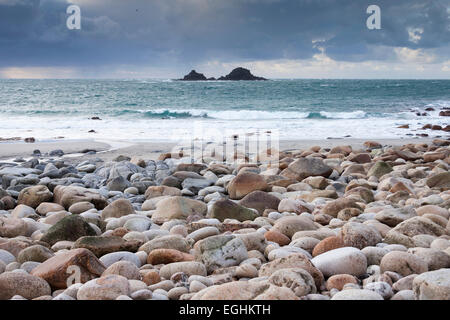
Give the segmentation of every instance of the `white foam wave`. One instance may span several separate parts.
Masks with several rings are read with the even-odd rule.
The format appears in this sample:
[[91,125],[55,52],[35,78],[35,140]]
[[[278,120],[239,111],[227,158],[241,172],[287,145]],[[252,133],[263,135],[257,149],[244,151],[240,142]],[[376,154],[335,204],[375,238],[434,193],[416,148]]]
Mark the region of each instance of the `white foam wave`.
[[159,109],[143,110],[137,110],[137,112],[142,113],[158,115],[170,114],[171,115],[184,115],[188,114],[193,117],[204,117],[223,120],[263,120],[286,119],[324,118],[329,119],[359,119],[367,117],[367,113],[361,110],[357,110],[352,112],[328,112],[324,111],[318,112],[310,112],[306,111],[302,112],[296,111],[274,111],[252,110],[225,110],[219,111],[203,109],[177,109],[157,108]]
[[361,110],[356,110],[358,111],[348,112],[328,112],[324,111],[320,112],[321,115],[329,119],[361,119],[366,117],[367,113]]

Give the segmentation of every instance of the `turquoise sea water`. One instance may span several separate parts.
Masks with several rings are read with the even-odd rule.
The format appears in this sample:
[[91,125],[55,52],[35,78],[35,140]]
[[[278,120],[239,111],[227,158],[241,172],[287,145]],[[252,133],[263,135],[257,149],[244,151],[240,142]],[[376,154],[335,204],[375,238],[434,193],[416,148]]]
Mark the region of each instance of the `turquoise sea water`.
[[[237,81],[185,82],[165,80],[0,80],[0,122],[4,124],[0,129],[0,137],[23,136],[34,136],[38,138],[50,138],[63,135],[67,138],[108,137],[127,139],[145,139],[164,140],[169,136],[186,135],[191,131],[193,122],[225,129],[278,129],[282,138],[303,138],[307,139],[350,136],[357,138],[396,137],[405,135],[405,131],[395,127],[407,123],[414,129],[426,123],[446,125],[448,120],[437,115],[441,109],[450,107],[450,80],[277,80],[249,82]],[[417,116],[417,112],[423,113],[428,106],[435,108],[425,116]],[[102,121],[90,120],[95,116],[100,117]],[[94,128],[95,136],[87,132]]]

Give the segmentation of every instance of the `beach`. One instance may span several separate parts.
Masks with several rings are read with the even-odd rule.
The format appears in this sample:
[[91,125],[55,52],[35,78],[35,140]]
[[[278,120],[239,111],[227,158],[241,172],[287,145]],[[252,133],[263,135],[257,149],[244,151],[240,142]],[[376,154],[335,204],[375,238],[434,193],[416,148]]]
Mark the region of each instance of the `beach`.
[[[62,150],[67,157],[80,162],[98,157],[106,161],[110,161],[114,158],[120,155],[126,155],[130,157],[139,157],[150,160],[156,160],[161,153],[169,153],[178,144],[174,142],[147,142],[127,140],[123,141],[111,140],[89,140],[61,139],[56,140],[31,143],[19,142],[0,142],[0,161],[9,160],[14,160],[14,158],[30,158],[33,154],[33,150],[39,150],[43,154],[48,153],[54,150]],[[318,145],[324,148],[331,148],[340,145],[348,145],[357,149],[363,147],[363,143],[368,139],[339,138],[341,139],[311,140],[279,140],[278,145],[280,150],[300,150],[309,148]],[[377,141],[384,145],[391,146],[399,146],[411,143],[430,143],[434,138],[394,138],[392,139],[382,139]],[[188,150],[190,146],[186,141],[182,141]],[[89,151],[96,151],[95,153],[85,154]]]
[[9,94],[0,96],[0,164],[0,300],[294,300],[450,300],[450,196],[449,81],[375,80],[273,80],[252,82],[224,81],[103,80],[0,81]]
[[195,144],[180,145],[182,149],[172,149],[177,143],[107,140],[70,140],[2,143],[0,167],[0,299],[23,300],[265,300],[449,300],[450,234],[450,175],[450,140],[418,138],[380,140],[350,139],[307,140],[280,140],[278,144],[262,144],[256,156],[235,142],[230,154],[211,153],[206,143],[202,153],[195,152]]
[[[160,308],[164,317],[221,318],[280,318],[283,311],[302,317],[310,304],[313,317],[326,317],[324,313],[365,316],[374,311],[357,303],[327,308],[307,301],[369,300],[384,303],[376,317],[394,316],[396,310],[401,318],[421,307],[419,302],[391,311],[386,301],[450,300],[450,0],[430,1],[417,0],[381,1],[376,5],[361,1],[261,0],[233,1],[129,0],[64,1],[0,0],[0,301],[109,301],[121,311],[135,317],[139,310],[113,301],[154,301],[150,307],[144,305],[143,315]],[[55,312],[55,304],[40,312],[38,304],[28,309],[31,313],[60,316],[77,308]],[[83,310],[83,316],[104,315],[106,308]],[[434,305],[430,310],[438,317],[439,307]],[[290,300],[281,305],[273,300]],[[20,308],[12,305],[12,315]]]

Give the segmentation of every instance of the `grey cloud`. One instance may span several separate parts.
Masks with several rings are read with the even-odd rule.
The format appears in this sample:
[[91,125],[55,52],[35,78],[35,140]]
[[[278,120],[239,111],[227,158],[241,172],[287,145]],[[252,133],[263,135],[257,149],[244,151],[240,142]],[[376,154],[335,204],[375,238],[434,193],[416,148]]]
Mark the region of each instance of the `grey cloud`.
[[[395,59],[392,48],[399,46],[415,49],[420,48],[433,49],[443,59],[449,56],[450,31],[449,14],[450,0],[375,0],[382,10],[382,30],[371,31],[366,28],[366,9],[373,0],[165,0],[88,0],[73,0],[73,4],[79,4],[82,11],[82,30],[70,31],[65,26],[67,2],[60,0],[11,0],[6,4],[5,0],[0,0],[0,66],[39,66],[43,65],[94,66],[113,64],[179,65],[185,67],[210,60],[231,61],[244,61],[274,59],[306,59],[320,51],[311,44],[313,40],[322,39],[328,55],[334,59],[347,61],[384,60]],[[420,40],[415,43],[409,40],[408,28],[423,28]]]

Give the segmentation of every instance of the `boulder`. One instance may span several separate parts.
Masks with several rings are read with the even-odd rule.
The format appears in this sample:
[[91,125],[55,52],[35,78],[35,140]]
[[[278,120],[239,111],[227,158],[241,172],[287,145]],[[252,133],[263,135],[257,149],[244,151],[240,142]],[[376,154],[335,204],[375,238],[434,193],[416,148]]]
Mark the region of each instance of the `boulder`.
[[102,210],[102,217],[103,219],[110,218],[120,218],[120,217],[135,213],[135,211],[131,203],[128,199],[118,199],[113,202],[107,206]]
[[304,296],[308,294],[313,294],[317,292],[317,291],[313,277],[305,270],[301,268],[286,268],[275,271],[269,278],[268,281],[272,284],[279,287],[285,287],[290,289],[294,292],[296,296],[300,297]]
[[93,253],[98,257],[100,257],[106,254],[118,251],[126,251],[135,252],[138,250],[140,242],[138,241],[125,241],[123,238],[115,236],[83,236],[75,241],[72,248],[74,249],[79,248],[84,248],[89,250]]
[[305,217],[299,216],[286,216],[276,220],[276,221],[272,229],[281,233],[285,235],[290,238],[297,232],[300,231],[310,230],[314,230],[318,229],[318,228],[311,219]]
[[36,216],[35,210],[29,206],[23,204],[19,204],[19,205],[15,207],[13,211],[11,213],[11,217],[13,218],[17,218],[21,219],[22,218],[26,218]]
[[0,250],[0,262],[2,262],[6,265],[4,266],[8,265],[8,264],[16,261],[16,257],[11,253],[5,250],[1,249]]
[[394,227],[403,222],[407,220],[416,216],[416,211],[410,205],[405,207],[397,208],[391,208],[385,209],[380,211],[375,214],[375,219],[382,223],[387,225],[391,227]]
[[36,209],[35,211],[39,214],[44,216],[49,212],[56,212],[62,211],[66,210],[60,205],[56,203],[44,202],[42,202]]
[[278,243],[281,246],[287,245],[291,242],[290,238],[280,232],[279,232],[275,230],[270,230],[264,233],[264,235],[267,241],[270,241]]
[[141,276],[139,270],[139,268],[133,263],[129,261],[117,261],[111,265],[102,273],[102,277],[109,275],[119,275],[124,277],[128,279],[129,280],[141,280]]
[[399,251],[392,251],[383,256],[380,265],[380,269],[381,273],[388,271],[392,271],[398,273],[404,277],[413,274],[420,274],[428,271],[428,266],[426,262],[422,259],[410,253]]
[[4,242],[0,241],[0,250],[4,250],[9,252],[15,256],[16,257],[17,257],[21,250],[28,247],[34,243],[30,240],[20,237],[21,238],[16,238],[10,239]]
[[47,260],[32,270],[31,274],[39,277],[47,281],[54,289],[63,289],[75,283],[84,283],[100,276],[105,271],[105,267],[93,253],[86,249],[81,248],[60,253]]
[[366,273],[367,265],[367,261],[366,257],[359,249],[351,247],[344,247],[328,251],[315,257],[311,260],[312,264],[321,271],[324,276],[328,277],[339,274],[349,274],[358,277],[363,275]]
[[358,284],[358,279],[354,276],[347,274],[338,274],[332,276],[327,279],[326,286],[327,290],[332,290],[333,288],[338,290],[341,291],[345,285],[349,283],[354,284]]
[[226,219],[235,219],[241,221],[241,222],[249,220],[253,221],[253,220],[259,216],[255,211],[247,208],[232,201],[228,199],[220,199],[213,204],[207,216],[211,218],[215,218],[222,222]]
[[334,200],[327,203],[323,208],[321,212],[325,214],[327,214],[335,218],[336,218],[339,212],[340,211],[347,208],[356,208],[361,210],[362,208],[356,203],[357,201],[353,199],[349,198],[340,198],[335,200]]
[[264,252],[265,248],[266,248],[267,244],[266,240],[262,232],[255,231],[255,232],[236,233],[235,236],[243,241],[247,249],[247,251],[258,250],[256,251]]
[[413,287],[414,295],[416,300],[450,300],[450,268],[445,268],[447,269],[442,269],[423,273],[415,278],[414,277],[413,283]]
[[330,299],[332,300],[384,300],[382,296],[379,294],[371,290],[361,289],[347,289],[349,290],[344,290],[337,293]]
[[128,281],[125,277],[118,275],[108,275],[103,277],[91,280],[82,285],[78,290],[77,295],[77,300],[114,300],[118,297],[122,295],[128,296],[130,293],[130,286]]
[[450,214],[448,209],[443,208],[436,205],[425,205],[416,209],[416,211],[417,215],[421,216],[425,214],[432,214],[441,216],[447,219],[449,219],[450,218]]
[[301,158],[293,162],[285,169],[281,173],[281,175],[291,179],[301,181],[306,178],[312,176],[321,176],[327,178],[332,174],[332,168],[325,164],[321,158],[313,158]]
[[84,202],[79,202],[75,203],[69,207],[68,211],[73,214],[80,214],[87,211],[95,208],[95,207],[92,203],[82,201]]
[[115,263],[119,261],[128,261],[134,264],[139,268],[142,264],[140,258],[135,254],[130,252],[124,251],[116,251],[118,252],[113,252],[105,255],[103,256],[99,259],[103,264],[106,267],[108,267]]
[[193,261],[185,261],[183,262],[176,262],[165,265],[160,269],[160,275],[162,278],[169,279],[176,273],[182,272],[188,276],[196,275],[205,276],[207,275],[207,271],[205,267],[202,263]]
[[310,213],[314,207],[302,200],[286,199],[282,199],[279,203],[277,212],[293,212],[297,214],[300,214],[304,212],[308,212]]
[[46,281],[39,277],[29,274],[25,272],[7,272],[0,274],[0,300],[8,300],[14,296],[18,295],[26,299],[34,299],[43,296],[51,295],[51,290],[50,286]]
[[363,247],[362,251],[366,256],[369,267],[371,265],[380,265],[382,257],[385,255],[390,251],[386,249],[385,248],[372,246],[369,246],[364,248]]
[[392,167],[390,165],[383,161],[377,161],[369,170],[367,174],[368,177],[374,176],[379,179],[381,177],[384,175],[393,171]]
[[419,248],[412,248],[407,251],[422,259],[427,263],[429,272],[440,269],[450,268],[450,255],[445,252],[441,250],[430,248],[423,248],[417,247]]
[[194,178],[188,178],[183,180],[182,184],[182,188],[186,190],[188,190],[196,194],[201,190],[210,186],[214,183],[213,182],[202,177],[203,178],[198,179]]
[[382,237],[378,230],[373,227],[361,223],[353,222],[347,222],[343,227],[341,231],[343,241],[345,246],[359,248],[357,249],[362,249],[369,246],[374,246],[378,243],[382,242]]
[[131,183],[126,179],[122,176],[118,176],[113,178],[107,183],[107,188],[111,191],[117,191],[122,192],[126,189],[131,186]]
[[179,235],[167,235],[163,236],[159,236],[147,242],[140,247],[138,251],[144,251],[149,254],[154,250],[159,249],[172,249],[187,253],[190,249],[189,243],[186,239]]
[[4,217],[0,216],[0,237],[12,238],[23,235],[25,236],[27,233],[28,228],[26,223],[21,219]]
[[316,245],[315,246],[312,252],[312,256],[314,257],[322,254],[328,251],[344,247],[344,243],[341,237],[333,236],[326,238],[322,240]]
[[266,209],[272,209],[276,211],[280,202],[280,199],[268,193],[261,191],[253,191],[245,196],[242,200],[240,200],[239,204],[245,207],[255,209],[262,215]]
[[233,235],[215,235],[217,236],[212,236],[197,242],[194,247],[195,251],[195,257],[197,261],[201,261],[206,267],[208,272],[212,272],[217,269],[227,267],[239,265],[239,263],[248,258],[247,248],[242,240]]
[[82,187],[74,186],[67,186],[57,185],[53,191],[54,193],[54,201],[62,206],[67,209],[75,203],[86,201],[91,203],[99,210],[104,209],[108,204],[107,200],[100,194],[98,190],[91,189],[87,189]]
[[361,164],[368,163],[369,163],[372,161],[370,155],[367,153],[358,153],[360,154],[355,154],[348,157],[348,160],[354,162]]
[[438,236],[445,235],[449,235],[449,231],[444,228],[438,224],[429,219],[424,217],[418,216],[419,217],[414,217],[404,221],[399,224],[389,232],[398,232],[409,237],[413,237],[417,235],[421,235],[425,234],[440,237]]
[[148,254],[147,259],[147,263],[154,265],[163,264],[167,264],[177,262],[190,261],[194,261],[194,256],[174,249],[154,249]]
[[161,185],[163,186],[152,186],[148,187],[145,193],[145,197],[147,200],[153,198],[163,196],[181,196],[181,192],[182,191],[177,188],[168,186]]
[[19,263],[23,263],[28,261],[39,262],[43,262],[49,259],[54,256],[54,253],[49,249],[41,245],[33,245],[31,246],[26,248],[21,251],[18,255],[17,260]]
[[230,181],[227,187],[227,191],[231,199],[241,199],[250,193],[257,190],[263,191],[267,189],[268,185],[262,176],[258,174],[250,172],[244,172],[239,174]]
[[[269,282],[263,281],[258,282],[240,281],[231,282],[212,286],[197,293],[190,300],[250,300],[254,299],[268,290],[270,286]],[[277,287],[275,288],[281,289]]]
[[427,187],[439,189],[444,191],[445,190],[449,190],[450,188],[450,172],[448,171],[446,172],[438,173],[433,175],[426,180]]
[[160,224],[175,219],[185,219],[191,215],[200,215],[205,216],[207,209],[206,203],[200,201],[187,198],[180,196],[174,196],[162,200],[157,203],[156,207],[156,211],[153,213],[152,218],[153,222]]
[[81,217],[77,215],[71,215],[64,218],[51,227],[43,236],[40,240],[48,243],[53,246],[56,242],[65,240],[70,241],[75,241],[79,238],[85,236],[97,236],[96,231]]
[[53,199],[53,195],[47,187],[43,185],[37,185],[22,189],[19,194],[18,200],[18,204],[23,204],[29,206],[33,208],[37,208],[41,203],[45,202],[49,202]]
[[321,271],[312,264],[308,257],[303,254],[299,253],[294,253],[286,257],[276,259],[261,266],[259,270],[259,277],[269,277],[278,270],[289,268],[299,268],[303,269],[309,273],[313,277],[316,288],[321,288],[324,281],[324,277]]

